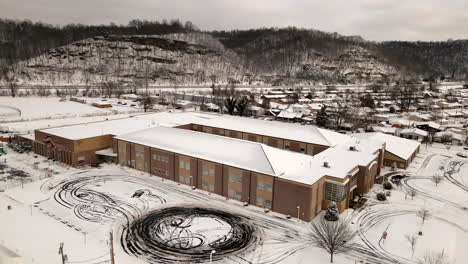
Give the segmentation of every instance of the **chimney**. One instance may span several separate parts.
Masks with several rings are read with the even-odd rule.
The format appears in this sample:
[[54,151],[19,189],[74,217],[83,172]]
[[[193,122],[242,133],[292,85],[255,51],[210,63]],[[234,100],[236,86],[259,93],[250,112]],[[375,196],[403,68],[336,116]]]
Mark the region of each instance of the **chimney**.
[[356,147],[354,146],[350,146],[349,149],[351,151],[355,151],[356,149]]
[[329,168],[329,163],[328,162],[324,162],[323,165],[324,167]]

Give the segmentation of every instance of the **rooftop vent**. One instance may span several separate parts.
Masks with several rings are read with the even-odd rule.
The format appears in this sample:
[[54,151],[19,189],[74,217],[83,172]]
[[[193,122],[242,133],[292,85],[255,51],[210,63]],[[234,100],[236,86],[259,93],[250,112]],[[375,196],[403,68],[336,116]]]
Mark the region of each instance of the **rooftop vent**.
[[329,168],[329,163],[328,162],[324,162],[323,165],[324,167]]
[[349,149],[351,151],[356,151],[356,147],[354,146],[350,146]]

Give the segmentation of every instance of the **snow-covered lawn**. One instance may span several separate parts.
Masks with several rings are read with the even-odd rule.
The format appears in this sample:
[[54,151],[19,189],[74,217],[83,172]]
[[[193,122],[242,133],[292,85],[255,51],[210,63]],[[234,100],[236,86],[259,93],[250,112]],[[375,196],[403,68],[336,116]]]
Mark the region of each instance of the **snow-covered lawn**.
[[[64,242],[64,249],[70,262],[91,263],[95,264],[109,261],[109,232],[113,231],[116,263],[179,263],[208,262],[212,244],[227,241],[233,246],[213,256],[215,263],[330,263],[328,254],[312,245],[309,224],[252,206],[244,207],[241,203],[146,174],[114,165],[105,165],[101,168],[80,170],[46,162],[43,157],[35,158],[31,155],[10,153],[6,156],[8,165],[29,172],[36,181],[0,193],[0,244],[21,256],[26,263],[58,263],[60,259],[57,253],[60,242]],[[450,168],[454,161],[465,162],[455,155],[459,147],[448,150],[439,144],[423,149],[407,172],[412,176],[404,180],[401,187],[394,187],[386,202],[375,201],[375,193],[383,189],[377,184],[369,194],[370,200],[361,211],[347,210],[340,218],[350,218],[358,234],[353,242],[356,246],[349,252],[335,256],[335,264],[369,263],[381,264],[394,263],[413,263],[427,252],[443,252],[453,260],[453,264],[466,263],[468,253],[465,249],[468,239],[468,212],[464,207],[468,198],[466,191],[458,184],[468,182],[468,166],[460,165],[450,175],[456,182],[446,179],[436,187],[429,177],[436,168]],[[413,257],[406,235],[416,234],[418,239]],[[429,210],[431,215],[424,223],[416,214],[422,208]],[[407,188],[414,188],[419,192],[413,199],[406,194]],[[48,177],[44,173],[45,166],[59,172]],[[388,232],[387,239],[378,243],[384,230]],[[37,167],[33,164],[37,161],[41,161]],[[423,232],[422,236],[417,235],[419,231]]]
[[[373,250],[377,257],[382,259],[382,263],[413,263],[427,254],[435,252],[444,254],[450,258],[453,264],[459,264],[466,263],[468,256],[466,245],[468,241],[468,193],[467,189],[468,175],[468,169],[467,160],[456,156],[457,152],[461,151],[461,147],[452,147],[448,149],[439,143],[432,146],[422,146],[422,151],[406,173],[411,176],[402,181],[402,185],[393,189],[387,201],[383,202],[376,201],[374,192],[382,191],[382,186],[376,185],[370,194],[372,199],[362,211],[356,214],[355,221],[359,228],[359,236],[364,244]],[[422,219],[416,215],[422,209],[429,210],[430,216],[422,225]],[[413,257],[411,247],[406,236],[416,235],[417,240]],[[445,176],[443,181],[437,185],[430,179],[434,174]],[[388,238],[379,243],[382,233],[387,230]],[[412,199],[407,190],[416,190],[416,196]],[[422,231],[422,236],[418,235],[418,231]]]
[[[215,254],[214,259],[217,263],[310,263],[310,258],[320,263],[327,263],[328,255],[324,252],[311,246],[308,224],[294,219],[287,219],[282,215],[270,212],[266,213],[261,209],[253,206],[244,207],[241,203],[199,190],[193,190],[189,187],[113,165],[107,165],[102,169],[92,169],[81,171],[70,169],[65,173],[8,190],[0,197],[0,238],[5,246],[21,255],[27,263],[55,263],[58,258],[57,252],[60,241],[65,243],[65,250],[71,262],[100,263],[109,259],[107,240],[112,229],[114,233],[114,241],[117,263],[186,263],[195,262],[199,259],[207,262],[211,245],[228,242],[229,247]],[[152,232],[143,232],[155,240],[144,240],[133,222],[142,219],[155,226]],[[171,210],[175,208],[184,217],[178,218],[165,213],[163,218],[145,217],[147,213],[162,210]],[[337,263],[354,263],[347,255],[336,256]],[[202,208],[197,210],[208,210],[206,216],[195,211],[192,216],[191,208]],[[159,240],[164,247],[151,248],[149,244]],[[169,254],[165,248],[167,245],[173,247]],[[12,205],[12,209],[7,211],[7,205]],[[239,235],[241,231],[246,235]]]

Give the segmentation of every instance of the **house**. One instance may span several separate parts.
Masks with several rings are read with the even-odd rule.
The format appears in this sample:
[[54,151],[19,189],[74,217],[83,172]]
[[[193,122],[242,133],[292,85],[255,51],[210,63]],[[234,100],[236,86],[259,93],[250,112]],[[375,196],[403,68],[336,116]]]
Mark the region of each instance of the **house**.
[[433,122],[424,122],[416,125],[417,128],[428,132],[430,134],[434,134],[441,131],[440,130],[441,125],[437,123]]
[[428,134],[428,132],[417,128],[408,128],[406,129],[402,129],[399,133],[400,137],[406,138],[409,139],[413,139],[421,142],[425,140],[427,138]]

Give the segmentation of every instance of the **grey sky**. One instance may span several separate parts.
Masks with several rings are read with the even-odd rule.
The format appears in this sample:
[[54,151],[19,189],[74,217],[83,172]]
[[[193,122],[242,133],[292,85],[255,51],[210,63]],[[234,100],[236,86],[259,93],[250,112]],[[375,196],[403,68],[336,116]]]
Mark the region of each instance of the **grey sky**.
[[125,24],[132,18],[163,20],[162,19],[178,18],[184,21],[189,20],[202,29],[244,29],[273,26],[278,27],[293,26],[310,28],[349,35],[359,35],[370,40],[429,40],[468,39],[468,0],[303,0],[141,0],[0,0],[0,18],[24,19],[62,25],[68,23],[100,24],[112,22]]

